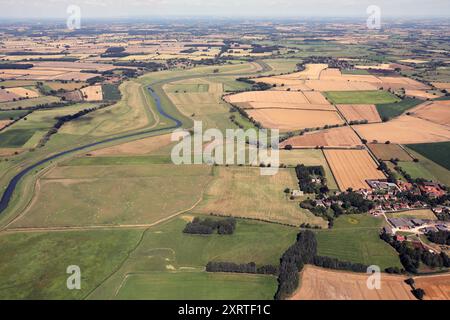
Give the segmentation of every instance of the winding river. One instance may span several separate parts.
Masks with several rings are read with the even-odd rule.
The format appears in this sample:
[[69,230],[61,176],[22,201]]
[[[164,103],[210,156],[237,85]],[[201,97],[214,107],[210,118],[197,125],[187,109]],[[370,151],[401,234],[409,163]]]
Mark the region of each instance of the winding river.
[[99,145],[124,139],[147,134],[170,130],[174,130],[179,128],[183,125],[180,120],[169,114],[163,109],[160,98],[151,86],[147,86],[147,90],[154,100],[159,114],[175,122],[174,126],[138,132],[115,137],[92,143],[61,152],[48,157],[33,164],[25,168],[13,177],[2,196],[0,203],[0,214],[4,212],[7,209],[14,192],[18,184],[25,175],[31,172],[31,171],[44,164],[68,154],[87,149]]

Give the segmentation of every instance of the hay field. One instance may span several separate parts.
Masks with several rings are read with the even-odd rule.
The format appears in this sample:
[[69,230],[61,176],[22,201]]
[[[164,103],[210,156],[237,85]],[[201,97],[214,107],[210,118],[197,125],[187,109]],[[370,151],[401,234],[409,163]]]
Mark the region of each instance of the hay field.
[[425,300],[450,300],[450,274],[444,274],[442,275],[430,276],[420,277],[414,278],[417,288],[422,288],[425,292]]
[[430,93],[424,90],[407,90],[409,89],[405,90],[405,95],[411,97],[419,99],[425,99],[423,100],[431,99],[435,99],[440,97],[441,95]]
[[96,85],[95,86],[91,86],[83,88],[80,90],[82,93],[83,97],[85,101],[102,101],[103,99],[102,85]]
[[417,117],[421,119],[430,121],[441,125],[450,126],[450,99],[445,101],[441,101],[427,102],[416,107],[410,110],[411,116]]
[[344,122],[336,112],[332,111],[319,111],[301,110],[285,109],[281,110],[273,109],[260,109],[258,110],[248,110],[247,113],[257,121],[261,123],[263,127],[273,129],[278,129],[281,131],[293,131],[305,128],[316,128],[323,127],[326,125],[342,125]]
[[379,159],[386,161],[393,159],[398,159],[401,161],[412,161],[413,159],[400,145],[396,144],[368,144],[368,147],[375,156]]
[[442,142],[450,140],[450,129],[449,127],[407,115],[403,115],[399,117],[384,123],[371,124],[354,126],[354,129],[364,138],[370,142],[376,141],[382,143],[388,141],[399,144],[409,144],[433,142]]
[[326,226],[327,224],[322,218],[316,217],[308,211],[301,209],[297,202],[290,202],[282,191],[286,188],[297,189],[298,183],[293,169],[280,169],[277,175],[271,176],[261,176],[259,168],[241,167],[216,167],[214,180],[208,189],[205,195],[204,200],[195,210],[202,213],[214,213],[280,223],[298,226],[304,223],[310,223],[314,225]]
[[46,173],[37,183],[35,196],[27,208],[12,225],[12,227],[61,227],[70,226],[74,227],[100,225],[123,225],[150,224],[170,216],[183,210],[188,210],[198,202],[207,184],[211,179],[211,167],[199,166],[151,165],[125,164],[119,165],[102,165],[58,166]]
[[311,266],[306,266],[300,276],[300,280],[301,286],[291,298],[291,300],[417,300],[411,292],[411,288],[404,282],[406,278],[402,276],[396,276],[383,274],[381,278],[381,290],[369,290],[367,286],[368,275],[355,273],[338,271],[323,269]]
[[370,123],[376,123],[382,121],[378,112],[375,105],[371,104],[365,104],[361,105],[355,104],[351,104],[347,105],[338,105],[336,106],[348,122],[357,121],[361,121],[366,120]]
[[313,147],[352,147],[361,146],[362,142],[356,134],[351,128],[346,126],[347,127],[342,127],[329,129],[311,133],[307,133],[301,136],[295,136],[281,143],[279,147],[283,148],[288,145],[290,145],[294,148]]
[[386,178],[382,172],[378,170],[376,164],[367,151],[363,150],[325,150],[324,153],[340,189],[344,191],[350,188],[355,190],[364,189],[368,189],[369,187],[365,180],[371,179],[384,179]]
[[121,155],[119,156],[130,155],[142,155],[149,154],[171,144],[172,144],[171,137],[171,133],[166,135],[156,136],[142,139],[134,141],[128,142],[114,146],[109,147],[90,152],[90,155],[95,156],[113,156]]

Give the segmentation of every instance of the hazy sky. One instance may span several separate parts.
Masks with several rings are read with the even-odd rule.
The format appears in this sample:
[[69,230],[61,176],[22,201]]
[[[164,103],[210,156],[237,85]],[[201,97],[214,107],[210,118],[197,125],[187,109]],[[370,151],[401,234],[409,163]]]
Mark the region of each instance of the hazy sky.
[[369,5],[378,5],[381,9],[382,15],[391,17],[396,16],[402,17],[421,16],[438,16],[445,17],[450,15],[450,0],[0,0],[0,18],[59,18],[64,19],[67,15],[66,11],[68,6],[74,4],[81,7],[82,16],[90,18],[140,17],[153,16],[165,17],[172,16],[214,16],[237,17],[312,17],[324,16],[347,17],[367,17],[366,10]]

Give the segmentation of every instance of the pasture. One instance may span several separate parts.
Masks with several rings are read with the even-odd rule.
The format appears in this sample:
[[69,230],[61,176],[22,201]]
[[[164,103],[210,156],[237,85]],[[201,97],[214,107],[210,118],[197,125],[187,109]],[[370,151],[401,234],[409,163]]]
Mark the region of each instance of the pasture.
[[384,120],[388,120],[396,117],[401,115],[410,109],[411,109],[423,102],[423,101],[417,99],[411,98],[406,98],[399,102],[389,103],[378,103],[376,107],[380,116]]
[[440,165],[450,171],[450,142],[443,142],[441,143],[419,144],[408,145],[408,149],[409,148],[419,153],[425,157],[431,160]]
[[413,159],[400,145],[396,144],[368,144],[368,147],[372,153],[376,156],[376,158],[384,161],[388,161],[392,159],[397,159],[404,162],[412,161]]
[[413,156],[419,160],[420,165],[424,168],[431,174],[435,177],[436,177],[438,181],[446,185],[450,185],[450,171],[446,168],[440,165],[419,153],[410,148],[408,148],[409,152],[411,152]]
[[336,258],[343,261],[347,261],[369,265],[377,265],[384,269],[390,267],[402,267],[396,251],[389,245],[379,238],[379,234],[380,230],[384,223],[382,219],[373,217],[369,215],[344,215],[335,220],[333,229],[316,231],[316,236],[318,244],[318,255]]
[[374,90],[372,91],[329,91],[324,93],[327,98],[334,104],[382,104],[399,102],[400,100],[398,97],[386,91],[380,90]]
[[[182,278],[191,277],[199,280],[206,288],[210,286],[202,281],[207,278],[204,268],[209,261],[227,261],[237,263],[245,263],[254,262],[259,266],[269,264],[278,265],[279,259],[283,253],[295,240],[299,229],[280,225],[238,219],[235,234],[228,236],[213,235],[207,236],[189,235],[182,232],[186,224],[198,215],[189,213],[149,229],[145,234],[139,246],[132,253],[121,269],[94,292],[89,298],[93,299],[132,298],[130,290],[144,290],[143,294],[149,294],[148,298],[164,296],[170,299],[178,298],[176,289],[183,290],[183,299],[192,299],[196,293],[192,292],[185,293],[183,281],[175,281],[177,274],[184,275]],[[268,296],[272,298],[276,290],[273,286],[262,286],[258,295]],[[123,287],[127,282],[127,278],[137,274],[146,276],[140,280]],[[221,286],[216,286],[216,294],[226,294],[228,288],[222,293]],[[148,275],[148,279],[154,279],[157,286],[145,280]],[[271,283],[277,282],[275,278],[269,277]],[[241,275],[244,285],[246,275]],[[153,293],[149,293],[149,289],[153,289]],[[235,298],[239,298],[238,291]],[[263,234],[264,240],[260,241]],[[147,289],[142,288],[144,284]],[[155,273],[159,277],[154,277]]]
[[[30,204],[11,226],[15,227],[49,227],[107,225],[106,226],[151,224],[184,210],[190,210],[200,199],[207,184],[211,179],[211,168],[206,166],[180,166],[160,164],[135,164],[131,163],[118,165],[106,165],[58,166],[48,172],[38,181],[34,198]],[[109,158],[87,158],[102,161]]]
[[[45,233],[3,233],[0,237],[0,245],[2,254],[0,256],[0,299],[82,299],[92,290],[109,276],[127,256],[128,252],[138,243],[142,231],[136,230],[118,230],[114,231],[98,230],[96,231],[85,231]],[[68,265],[79,265],[82,271],[82,283],[81,290],[68,290],[66,285],[67,275],[66,270]]]
[[214,171],[214,179],[207,189],[203,202],[195,210],[204,213],[214,213],[229,216],[239,217],[299,226],[303,223],[308,223],[325,227],[327,224],[323,219],[316,217],[308,211],[300,208],[297,202],[291,202],[286,196],[283,191],[287,188],[298,189],[298,183],[293,169],[280,169],[276,175],[272,176],[261,176],[259,168],[243,167],[216,167]]
[[354,190],[364,189],[368,189],[369,187],[366,180],[377,179],[384,179],[386,178],[382,172],[377,169],[377,165],[366,150],[324,150],[324,153],[339,187],[342,192],[350,188]]
[[276,277],[264,275],[234,274],[195,272],[159,272],[144,274],[130,274],[125,280],[116,297],[121,300],[225,300],[273,300],[273,296],[277,289],[277,284]]

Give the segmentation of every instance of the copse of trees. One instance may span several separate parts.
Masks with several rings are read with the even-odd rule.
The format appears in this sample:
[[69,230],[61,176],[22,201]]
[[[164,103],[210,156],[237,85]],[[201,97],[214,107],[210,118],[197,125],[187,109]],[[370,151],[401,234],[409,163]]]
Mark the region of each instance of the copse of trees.
[[252,262],[245,264],[238,264],[230,262],[209,262],[206,266],[206,272],[214,272],[237,273],[259,274],[272,275],[278,275],[278,268],[274,266],[270,265],[266,265],[259,267],[257,267],[256,263]]
[[207,218],[203,220],[197,217],[193,221],[188,223],[182,233],[191,234],[208,235],[212,234],[216,232],[221,235],[230,235],[234,233],[236,226],[236,219],[232,218],[228,218],[219,220],[215,220],[210,218]]
[[[299,181],[299,186],[302,191],[306,193],[314,193],[318,194],[323,192],[320,191],[327,191],[321,188],[326,187],[325,180],[325,172],[323,166],[313,166],[307,167],[304,165],[298,165],[296,168],[296,174]],[[319,183],[313,182],[313,180],[316,176],[320,181]]]

